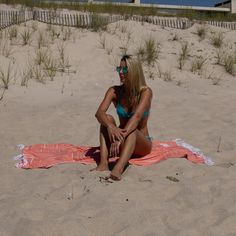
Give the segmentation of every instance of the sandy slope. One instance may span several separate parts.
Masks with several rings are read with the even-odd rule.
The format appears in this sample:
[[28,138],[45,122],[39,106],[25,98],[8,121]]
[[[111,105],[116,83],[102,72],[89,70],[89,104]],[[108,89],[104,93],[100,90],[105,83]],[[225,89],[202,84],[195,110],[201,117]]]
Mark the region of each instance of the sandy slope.
[[[9,59],[0,54],[1,68],[6,71],[9,61],[14,61],[12,79],[0,103],[0,132],[1,138],[0,187],[0,220],[1,236],[18,235],[30,236],[45,235],[54,236],[67,235],[99,235],[104,236],[109,235],[208,236],[236,236],[235,152],[236,118],[236,81],[234,77],[226,73],[222,66],[214,65],[216,58],[215,48],[209,43],[210,32],[220,30],[210,26],[207,38],[200,42],[196,33],[196,26],[184,31],[171,29],[163,29],[157,26],[132,22],[120,22],[109,26],[111,31],[104,33],[108,44],[113,50],[110,55],[100,46],[101,37],[98,33],[72,29],[72,37],[65,42],[71,70],[76,70],[76,73],[58,73],[52,82],[46,78],[46,85],[30,79],[27,87],[20,86],[22,69],[26,67],[29,55],[32,63],[36,46],[37,32],[34,33],[31,45],[22,47],[18,38],[12,47],[14,51]],[[171,73],[172,81],[166,82],[160,77],[156,66],[152,68],[144,67],[148,85],[152,88],[154,95],[149,126],[150,132],[155,139],[166,140],[180,138],[201,149],[215,161],[215,166],[195,165],[182,159],[168,160],[149,167],[130,166],[124,174],[122,181],[115,183],[106,183],[100,177],[109,173],[88,172],[93,167],[76,164],[59,165],[49,169],[29,170],[16,169],[11,158],[18,153],[16,144],[55,143],[62,142],[81,145],[98,145],[98,133],[99,125],[93,116],[108,86],[120,83],[114,69],[121,52],[120,48],[127,42],[128,31],[132,32],[127,52],[133,54],[140,42],[151,35],[161,44],[161,50],[158,62],[162,71]],[[182,41],[188,41],[191,46],[190,56],[182,71],[178,69],[177,58],[180,51]],[[190,72],[191,61],[197,53],[209,58],[200,75]],[[224,29],[225,41],[231,44],[234,50],[236,32],[228,32]],[[49,46],[52,55],[58,57],[57,43],[61,40],[57,40]],[[209,75],[221,77],[219,85],[213,85]],[[165,176],[174,176],[180,180],[176,183],[169,180]],[[18,29],[31,28],[33,22],[28,22],[26,26],[22,25]],[[129,25],[126,33],[121,32],[122,24]],[[46,33],[46,26],[38,23],[38,27]],[[178,34],[178,41],[172,41],[174,33]],[[220,136],[222,141],[218,153],[217,150]],[[148,79],[151,71],[155,79]],[[111,114],[115,114],[114,109],[110,109]]]

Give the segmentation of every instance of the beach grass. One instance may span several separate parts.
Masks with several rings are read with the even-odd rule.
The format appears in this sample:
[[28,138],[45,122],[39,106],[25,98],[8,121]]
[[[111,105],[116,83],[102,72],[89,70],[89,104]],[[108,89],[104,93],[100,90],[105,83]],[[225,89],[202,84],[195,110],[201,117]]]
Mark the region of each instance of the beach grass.
[[23,46],[30,44],[31,40],[32,32],[27,28],[28,29],[24,29],[23,32],[20,33],[20,35],[22,42]]
[[136,6],[131,4],[129,5],[124,5],[114,4],[110,2],[104,2],[103,4],[89,3],[84,3],[69,1],[60,2],[56,1],[55,2],[51,1],[45,1],[23,0],[0,0],[0,3],[10,4],[12,5],[21,4],[27,7],[34,8],[34,7],[45,8],[54,10],[59,9],[63,9],[76,10],[85,12],[98,13],[119,14],[127,17],[135,15],[146,16],[171,16],[175,15],[178,17],[185,17],[191,20],[195,19],[200,20],[205,20],[228,21],[236,21],[236,14],[230,14],[217,12],[210,12],[206,11],[206,12],[190,9],[182,9],[176,10],[176,13],[165,11],[163,11],[157,7],[151,6],[150,7]]
[[207,34],[207,28],[205,24],[201,24],[203,25],[197,26],[197,30],[196,28],[197,32],[197,36],[198,35],[200,40],[206,39],[205,38]]
[[191,72],[195,72],[197,71],[201,72],[204,64],[205,64],[205,63],[207,59],[202,56],[197,56],[199,57],[194,57],[196,58],[192,61],[191,68]]
[[160,45],[153,36],[149,36],[145,41],[144,43],[145,57],[145,61],[146,61],[148,65],[154,65],[154,64],[158,59],[160,51]]
[[235,61],[233,56],[231,55],[227,55],[224,60],[225,66],[225,68],[226,72],[227,72],[232,75],[235,75]]
[[13,53],[14,52],[12,47],[10,43],[6,38],[5,40],[1,41],[0,44],[0,55],[1,53],[4,57],[9,58]]
[[185,63],[188,57],[188,55],[190,51],[189,45],[188,42],[182,42],[181,45],[181,49],[178,59],[178,67],[181,71],[182,70]]
[[9,62],[8,67],[6,73],[1,67],[0,70],[0,80],[3,84],[5,90],[9,88],[9,84],[12,77],[12,69],[11,62]]
[[222,32],[217,32],[216,34],[214,31],[210,38],[212,45],[216,47],[217,48],[221,48],[221,45],[222,47],[224,41],[224,37]]

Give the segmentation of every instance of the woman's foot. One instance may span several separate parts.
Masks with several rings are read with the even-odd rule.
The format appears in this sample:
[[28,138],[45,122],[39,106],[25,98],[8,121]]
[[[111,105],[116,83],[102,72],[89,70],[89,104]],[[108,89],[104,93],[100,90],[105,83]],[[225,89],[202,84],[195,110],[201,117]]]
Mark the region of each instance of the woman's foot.
[[97,167],[90,170],[91,171],[108,171],[109,170],[108,165],[107,163],[103,164],[105,163],[100,163]]
[[120,179],[121,181],[121,176],[123,172],[123,169],[119,169],[114,167],[110,174],[110,178],[113,180],[119,181]]

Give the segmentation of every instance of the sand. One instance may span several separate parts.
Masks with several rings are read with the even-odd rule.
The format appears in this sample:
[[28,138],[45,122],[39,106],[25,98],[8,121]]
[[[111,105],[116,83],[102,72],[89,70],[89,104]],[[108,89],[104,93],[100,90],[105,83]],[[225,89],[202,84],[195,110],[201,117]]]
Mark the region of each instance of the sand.
[[[209,26],[206,38],[200,41],[196,33],[197,25],[185,30],[178,30],[130,21],[109,24],[107,32],[100,33],[79,29],[71,29],[72,35],[65,42],[65,54],[69,61],[69,73],[58,72],[52,81],[46,77],[43,84],[30,78],[26,86],[21,86],[23,70],[28,68],[28,64],[33,63],[37,46],[37,35],[39,30],[47,34],[47,26],[39,22],[37,29],[33,34],[30,45],[23,46],[20,37],[14,39],[11,46],[13,53],[7,58],[0,53],[1,69],[6,72],[10,61],[12,72],[8,90],[6,90],[0,103],[0,133],[1,137],[0,148],[1,152],[0,173],[0,227],[2,236],[22,235],[27,236],[47,235],[52,236],[94,235],[109,236],[113,235],[172,236],[236,236],[236,196],[235,183],[236,177],[235,166],[236,143],[235,139],[236,131],[236,77],[226,72],[223,66],[216,64],[216,50],[210,41],[211,32],[224,32],[224,51],[234,52],[236,32]],[[120,182],[107,182],[102,178],[110,173],[89,172],[96,165],[68,164],[58,165],[48,169],[25,170],[15,168],[12,157],[18,154],[17,144],[56,143],[62,142],[77,145],[98,145],[98,137],[99,125],[94,116],[95,112],[107,89],[114,84],[119,84],[119,79],[115,69],[121,54],[121,48],[128,44],[128,53],[133,54],[139,45],[151,35],[160,43],[160,52],[158,62],[152,67],[144,66],[147,84],[152,88],[154,94],[149,125],[150,134],[155,139],[164,141],[180,138],[199,148],[216,162],[214,166],[192,164],[184,159],[170,159],[148,167],[129,166]],[[178,57],[183,41],[188,41],[190,48],[189,56],[182,71],[178,69]],[[44,48],[52,55],[58,58],[57,44],[62,41],[62,28],[55,27],[61,35]],[[201,72],[191,72],[191,63],[198,54],[207,59]],[[18,26],[19,32],[32,28],[33,22]],[[106,48],[101,47],[102,37],[106,37]],[[176,177],[180,182],[172,182],[167,176]],[[115,115],[114,107],[110,107],[109,113]],[[4,90],[1,83],[0,97]],[[173,41],[175,33],[179,38]],[[168,74],[171,81],[166,82]],[[214,85],[217,78],[221,79]]]

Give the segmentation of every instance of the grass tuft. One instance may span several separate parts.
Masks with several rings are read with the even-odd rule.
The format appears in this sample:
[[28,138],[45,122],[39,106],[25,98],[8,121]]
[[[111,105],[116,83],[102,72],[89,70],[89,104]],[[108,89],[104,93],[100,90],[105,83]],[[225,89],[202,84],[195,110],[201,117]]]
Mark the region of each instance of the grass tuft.
[[210,40],[213,46],[215,46],[217,48],[221,48],[223,44],[224,37],[222,33],[223,32],[217,32],[219,33],[215,33],[211,36]]
[[45,64],[43,63],[47,60],[48,56],[48,52],[47,49],[41,49],[43,48],[39,49],[36,53],[35,60],[36,65],[40,65]]
[[232,75],[235,75],[235,61],[233,56],[231,55],[227,55],[224,60],[225,68],[226,72],[227,72]]
[[144,44],[145,54],[145,61],[146,61],[148,65],[154,65],[154,64],[158,59],[160,51],[160,46],[152,36],[150,36],[150,37],[146,39]]
[[62,31],[62,40],[65,41],[70,40],[71,36],[72,36],[72,33],[71,28],[67,27]]
[[32,73],[33,73],[31,68],[30,67],[28,68],[23,70],[21,74],[21,86],[23,86],[27,87],[29,79],[32,78]]
[[38,82],[45,84],[45,76],[43,71],[39,65],[36,65],[32,67],[32,75],[33,79],[34,79]]
[[187,60],[190,49],[189,48],[188,42],[185,42],[181,44],[181,51],[178,58],[178,67],[181,71],[182,70],[186,60]]
[[11,67],[11,61],[8,66],[7,72],[5,73],[0,67],[0,81],[2,81],[3,85],[5,90],[9,88],[9,84],[11,79],[11,70],[12,72]]
[[10,43],[7,41],[3,41],[1,42],[0,43],[0,52],[4,57],[8,58],[13,54],[13,50]]
[[106,48],[106,37],[104,33],[99,32],[99,43],[101,48],[104,49]]
[[53,81],[56,75],[56,73],[58,69],[59,66],[57,61],[54,59],[50,57],[46,57],[48,58],[44,61],[44,65],[43,65],[44,67],[46,76],[48,76],[49,77],[51,81]]
[[197,30],[197,35],[199,36],[200,40],[206,39],[205,38],[207,34],[207,28],[205,24],[201,24],[203,25],[198,26],[196,30]]
[[18,27],[17,26],[13,26],[8,29],[8,33],[10,41],[11,41],[15,38],[16,39],[18,35]]
[[28,45],[26,44],[30,44],[32,34],[30,30],[28,29],[26,29],[21,33],[20,34],[22,41],[23,46]]
[[191,68],[191,72],[202,71],[202,68],[207,59],[205,59],[201,56],[199,56],[195,58],[193,62],[192,60]]
[[47,47],[48,46],[48,42],[46,38],[45,37],[45,33],[41,31],[38,32],[37,44],[37,48],[40,49],[42,47]]
[[104,31],[108,28],[107,27],[108,23],[106,18],[104,16],[96,14],[97,13],[93,13],[92,12],[91,17],[90,27],[92,31],[97,32],[101,30]]
[[59,61],[58,66],[59,64],[59,69],[63,72],[65,72],[65,69],[70,67],[69,63],[69,59],[66,57],[65,52],[65,45],[62,41],[62,43],[58,43],[57,48],[58,48],[59,56]]
[[163,72],[162,77],[163,75],[163,80],[167,82],[169,82],[173,81],[174,77],[175,76],[173,76],[171,71],[165,71],[167,72]]

